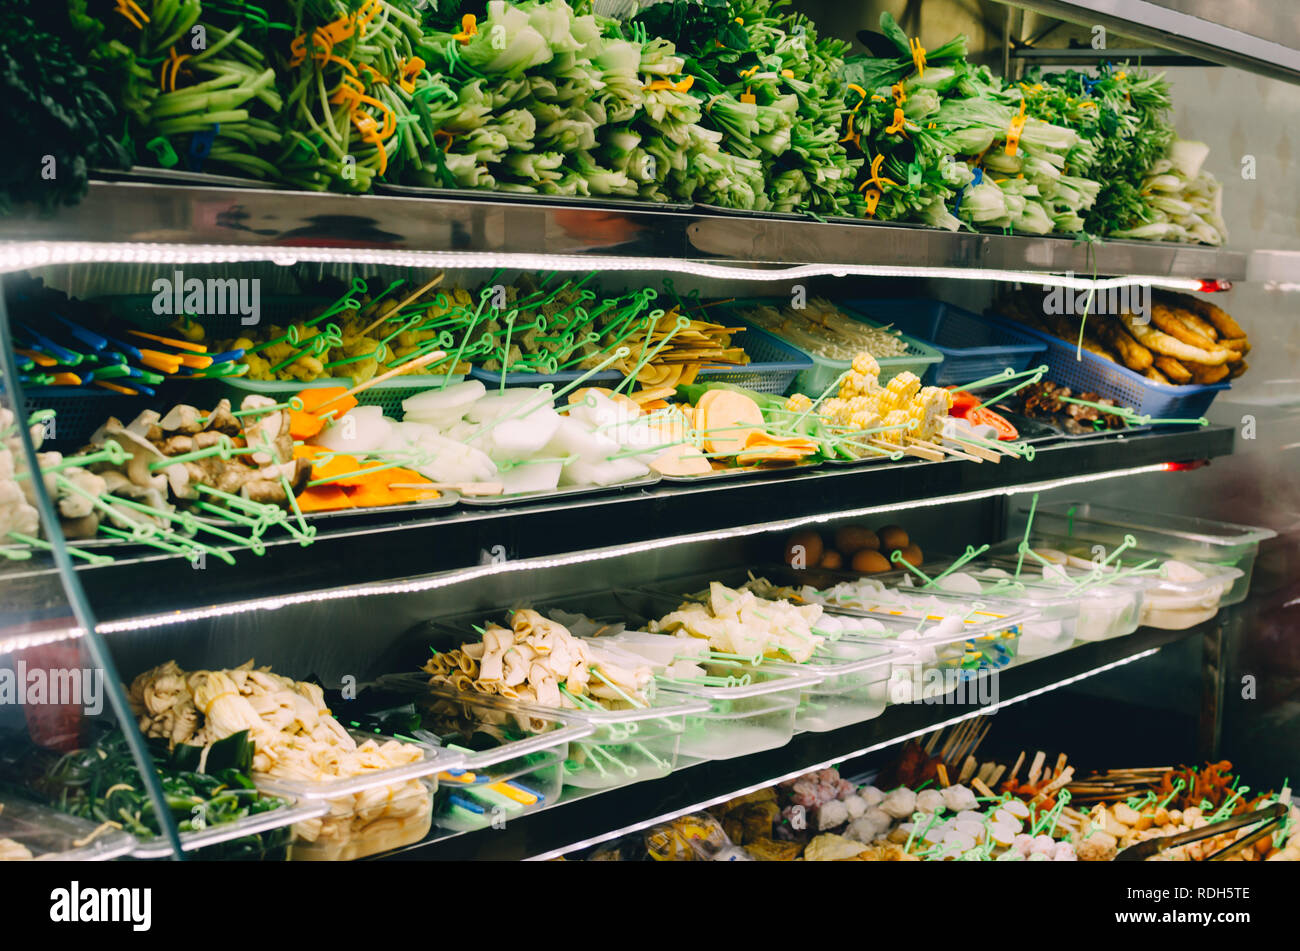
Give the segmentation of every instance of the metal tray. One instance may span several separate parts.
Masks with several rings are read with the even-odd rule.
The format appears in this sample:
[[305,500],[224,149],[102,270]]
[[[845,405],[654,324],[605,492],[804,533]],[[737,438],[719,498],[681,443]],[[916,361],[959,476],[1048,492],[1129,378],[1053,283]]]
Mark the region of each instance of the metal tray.
[[662,476],[663,481],[679,484],[692,484],[733,479],[779,475],[792,471],[818,468],[823,463],[815,462],[773,467],[750,467],[729,469],[693,476]]
[[656,485],[662,480],[658,474],[652,472],[650,476],[606,486],[572,486],[549,492],[526,493],[493,497],[459,497],[459,501],[468,506],[495,507],[518,503],[553,500],[606,492],[612,492],[632,488],[640,488]]
[[146,166],[133,166],[129,169],[91,169],[91,178],[112,181],[141,182],[186,185],[207,185],[217,187],[231,187],[257,189],[287,190],[288,186],[272,181],[180,169],[159,168]]
[[808,213],[792,212],[765,211],[731,208],[704,203],[694,203],[693,208],[704,213],[754,219],[760,219],[814,222],[818,220]]
[[376,183],[371,191],[377,194],[386,194],[405,197],[448,199],[463,201],[506,201],[516,204],[622,210],[651,211],[657,210],[674,211],[684,211],[692,208],[692,204],[635,200],[626,198],[596,198],[584,196],[562,196],[524,193],[489,189],[456,189]]

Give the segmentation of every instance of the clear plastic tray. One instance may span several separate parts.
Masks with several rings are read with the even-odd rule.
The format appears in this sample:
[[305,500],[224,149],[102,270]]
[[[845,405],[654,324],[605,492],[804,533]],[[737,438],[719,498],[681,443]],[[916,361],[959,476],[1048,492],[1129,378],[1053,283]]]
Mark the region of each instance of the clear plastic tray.
[[[592,726],[591,735],[570,743],[569,756],[564,765],[564,785],[590,789],[610,788],[669,775],[675,767],[687,715],[707,712],[710,704],[684,695],[666,692],[652,701],[650,707],[621,710],[578,710],[515,702],[484,694],[481,699],[502,709],[534,713],[547,717],[559,716]],[[437,621],[425,628],[427,634],[441,643],[458,645],[468,641],[472,626],[493,612],[475,612]]]
[[[882,686],[889,676],[888,651],[861,641],[854,642],[846,635],[838,640],[827,639],[806,663],[799,664],[764,659],[760,666],[815,671],[820,681],[804,690],[795,724],[796,731],[821,732],[873,718],[883,712],[885,704]],[[656,617],[669,613],[691,597],[686,594],[679,595],[660,587],[647,587],[638,592],[647,601],[638,606],[640,614],[654,613]],[[663,583],[667,586],[682,586],[685,590],[697,589],[713,580],[722,580],[717,573],[676,579]]]
[[[1138,624],[1165,629],[1181,630],[1213,617],[1229,592],[1234,591],[1243,574],[1239,568],[1180,559],[1205,574],[1205,579],[1189,582],[1171,581],[1155,575],[1132,576],[1122,579],[1110,586],[1140,594]],[[1093,542],[1076,537],[1069,538],[1035,530],[1030,539],[1031,547],[1037,550],[1052,549],[1063,552],[1072,558],[1073,562],[1065,567],[1069,576],[1082,578],[1092,570]],[[1129,548],[1122,559],[1135,564],[1152,558],[1169,557]],[[1020,541],[1013,538],[990,550],[1009,560]]]
[[[436,772],[461,766],[463,755],[416,742],[424,757],[409,764],[330,781],[312,782],[279,779],[253,775],[260,788],[276,794],[291,796],[302,802],[325,802],[329,811],[318,818],[296,823],[289,859],[310,861],[355,859],[420,841],[431,828],[433,795],[437,788]],[[381,743],[395,738],[358,731],[348,731],[360,742],[371,739]]]
[[1138,548],[1182,560],[1191,560],[1240,569],[1241,575],[1221,601],[1222,606],[1237,604],[1246,598],[1260,542],[1277,536],[1275,531],[1267,528],[1248,526],[1190,516],[1129,510],[1075,501],[1042,504],[1035,515],[1035,527],[1060,536],[1090,540],[1111,547],[1121,544],[1125,534],[1131,534],[1138,540]]
[[766,665],[738,667],[704,664],[709,675],[748,675],[751,683],[741,686],[721,687],[681,683],[661,683],[660,689],[708,701],[709,710],[686,717],[686,731],[680,743],[680,756],[697,760],[728,759],[786,745],[796,730],[796,720],[804,705],[806,696],[822,680],[816,672],[795,666]]
[[73,816],[11,796],[5,796],[0,802],[0,839],[10,839],[25,847],[35,859],[56,859],[62,861],[107,861],[126,855],[136,847],[137,840],[127,832],[109,828],[90,838],[100,824]]
[[[1039,576],[1022,573],[1019,583],[1023,588],[1010,587],[998,591],[998,597],[1022,603],[1030,607],[1042,606],[1046,614],[1046,606],[1056,600],[1064,599],[1073,602],[1077,616],[1072,626],[1074,641],[1100,641],[1132,633],[1138,627],[1145,584],[1126,585],[1122,584],[1091,586],[1081,591],[1071,592],[1068,586],[1046,581]],[[987,582],[997,580],[982,576],[983,571],[992,567],[1007,571],[1012,570],[1008,565],[978,561],[969,564],[963,569]],[[1020,652],[1026,654],[1026,640],[1022,633]]]
[[[250,816],[232,823],[216,825],[200,831],[182,832],[180,836],[182,851],[190,852],[248,837],[321,817],[329,811],[329,805],[323,801],[303,801],[295,803],[291,799],[281,808]],[[140,859],[161,859],[173,856],[171,846],[162,835],[137,841],[131,852],[132,857]]]
[[501,824],[556,803],[561,794],[564,762],[568,759],[570,743],[592,734],[594,727],[568,717],[511,709],[508,701],[493,703],[484,698],[428,683],[426,674],[399,674],[383,678],[382,688],[423,698],[420,711],[425,718],[445,713],[457,731],[520,733],[520,739],[503,740],[496,747],[478,751],[461,747],[442,737],[448,749],[463,758],[460,766],[437,773],[438,787],[435,796],[434,821],[439,827],[455,831],[468,831]]

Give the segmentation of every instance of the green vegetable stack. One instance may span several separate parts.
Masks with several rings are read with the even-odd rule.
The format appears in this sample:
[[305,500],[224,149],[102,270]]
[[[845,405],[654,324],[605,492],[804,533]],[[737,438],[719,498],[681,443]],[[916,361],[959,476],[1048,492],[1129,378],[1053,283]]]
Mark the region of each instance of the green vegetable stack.
[[33,201],[47,210],[61,204],[75,204],[85,192],[90,167],[124,167],[129,164],[127,153],[115,138],[121,134],[121,123],[113,104],[91,76],[79,39],[70,28],[66,12],[59,5],[41,4],[31,0],[7,0],[0,8],[0,115],[9,138],[0,179],[0,212],[8,212],[14,203]]

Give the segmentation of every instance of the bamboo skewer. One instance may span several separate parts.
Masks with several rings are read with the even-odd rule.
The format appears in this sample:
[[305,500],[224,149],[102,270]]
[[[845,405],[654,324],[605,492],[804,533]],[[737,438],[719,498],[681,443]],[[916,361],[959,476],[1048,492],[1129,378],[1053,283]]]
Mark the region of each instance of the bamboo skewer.
[[1004,454],[982,446],[967,442],[956,437],[944,436],[942,440],[943,444],[953,443],[963,451],[980,457],[987,461],[999,464]]
[[962,450],[930,441],[913,438],[906,439],[906,445],[942,453],[948,456],[964,459],[982,463],[983,459]]
[[868,439],[867,444],[891,453],[900,450],[906,454],[932,461],[944,461],[947,457],[942,453],[932,450],[925,449],[911,445],[897,445],[888,443],[882,440]]
[[446,351],[436,350],[413,359],[408,362],[370,379],[320,404],[314,412],[318,415],[323,408],[348,396],[352,396],[411,369],[421,367],[446,357]]
[[357,334],[363,337],[380,324],[400,312],[402,308],[413,302],[426,292],[439,284],[445,276],[445,272],[440,272],[436,277],[414,292],[401,302],[386,312]]

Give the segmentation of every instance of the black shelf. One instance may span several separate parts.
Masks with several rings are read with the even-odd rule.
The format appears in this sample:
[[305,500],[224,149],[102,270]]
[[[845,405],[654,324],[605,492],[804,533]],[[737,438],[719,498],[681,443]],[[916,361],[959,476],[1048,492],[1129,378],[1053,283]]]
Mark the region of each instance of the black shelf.
[[357,518],[338,528],[322,528],[314,543],[305,549],[290,537],[268,539],[264,556],[241,550],[233,567],[209,558],[205,570],[195,571],[185,559],[137,549],[100,549],[115,554],[115,563],[99,567],[78,565],[78,575],[101,622],[193,609],[200,580],[203,604],[225,604],[458,570],[479,564],[483,553],[501,545],[510,561],[570,553],[670,537],[824,516],[871,506],[934,501],[967,494],[1032,487],[1072,477],[1098,475],[1165,463],[1185,463],[1230,454],[1235,434],[1231,427],[1194,427],[1040,446],[1033,462],[1007,459],[998,464],[962,461],[885,463],[858,467],[825,466],[805,471],[777,471],[747,480],[716,480],[693,485],[664,482],[649,488],[497,507],[439,509],[422,516]]
[[[750,789],[914,735],[982,709],[972,704],[920,704],[891,705],[877,718],[829,732],[798,734],[784,747],[732,759],[700,763],[661,778],[590,795],[508,822],[505,827],[434,838],[381,857],[394,860],[517,860],[546,856],[576,844],[635,830],[653,820],[717,802]],[[997,704],[1027,697],[1161,647],[1202,633],[1213,620],[1180,632],[1143,628],[1126,637],[1082,644],[1064,652],[1011,667],[998,673]]]

